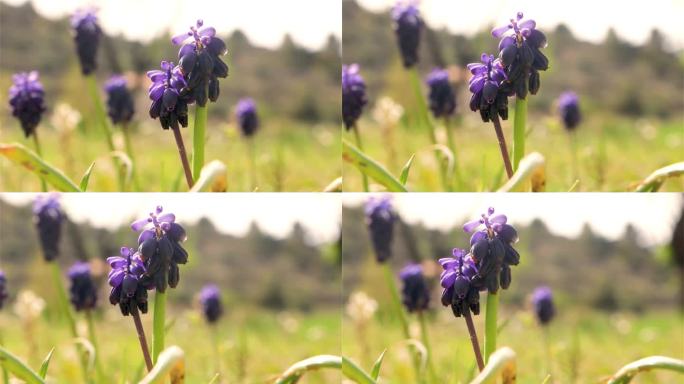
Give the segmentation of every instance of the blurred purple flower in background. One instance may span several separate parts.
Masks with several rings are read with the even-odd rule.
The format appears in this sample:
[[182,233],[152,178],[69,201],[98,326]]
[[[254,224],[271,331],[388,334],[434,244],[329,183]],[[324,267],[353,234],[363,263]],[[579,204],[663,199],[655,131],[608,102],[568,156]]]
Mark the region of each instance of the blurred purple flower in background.
[[61,228],[64,216],[59,203],[57,194],[47,194],[43,195],[38,195],[34,201],[33,208],[34,222],[38,233],[43,254],[46,261],[50,262],[59,256],[59,243],[61,235]]
[[120,75],[112,75],[105,84],[104,88],[107,94],[107,113],[114,124],[124,123],[125,124],[130,122],[135,111],[134,108],[134,102],[131,94],[127,88],[126,79]]
[[393,26],[400,52],[403,64],[405,68],[410,68],[417,64],[418,60],[418,51],[420,40],[421,31],[424,24],[419,12],[417,5],[417,1],[398,1],[391,11],[391,15],[394,22]]
[[541,325],[548,325],[555,315],[555,308],[551,289],[545,285],[540,287],[536,288],[532,295],[532,302],[537,319]]
[[342,114],[345,127],[348,131],[362,115],[363,107],[367,104],[366,85],[364,79],[360,74],[358,64],[342,65]]
[[180,244],[186,240],[186,233],[183,227],[175,222],[175,215],[171,213],[163,213],[162,206],[157,206],[154,212],[149,213],[149,217],[138,220],[130,224],[133,230],[140,233],[138,240],[139,247],[138,252],[146,270],[140,281],[147,286],[154,286],[159,292],[164,293],[167,287],[175,288],[180,280],[178,264],[187,264],[188,253]]
[[202,311],[208,323],[212,324],[218,321],[223,313],[223,307],[221,301],[220,291],[218,287],[212,283],[204,286],[200,292],[199,297],[200,303],[202,307]]
[[140,280],[145,270],[143,263],[138,254],[134,253],[134,250],[123,246],[120,251],[120,256],[114,256],[106,259],[112,269],[109,273],[108,278],[109,285],[112,287],[109,298],[111,305],[117,305],[118,304],[123,315],[127,316],[138,310],[143,313],[147,313],[148,307],[148,298],[147,288]]
[[240,130],[245,137],[250,137],[255,134],[256,130],[258,129],[259,123],[258,117],[256,111],[256,105],[253,99],[249,98],[240,99],[235,108],[235,113]]
[[71,21],[71,25],[74,31],[74,39],[76,46],[77,53],[83,74],[88,75],[94,71],[97,67],[96,58],[102,31],[98,24],[98,20],[93,9],[77,10],[72,16]]
[[155,119],[159,118],[163,129],[176,128],[179,124],[186,128],[188,124],[188,104],[190,100],[180,96],[180,90],[187,84],[178,66],[174,67],[172,62],[162,61],[160,65],[161,70],[153,70],[147,72],[147,76],[152,82],[148,91],[148,95],[152,102],[149,113],[151,118]]
[[495,59],[494,56],[482,53],[480,63],[471,63],[466,66],[473,76],[469,81],[469,89],[472,94],[469,104],[470,109],[474,112],[479,110],[483,121],[487,122],[495,118],[497,114],[504,120],[507,120],[508,114],[508,95],[499,88],[506,79],[506,75],[499,59]]
[[479,296],[480,287],[477,283],[478,273],[477,265],[469,254],[464,250],[455,247],[452,252],[453,257],[439,259],[439,262],[443,269],[443,271],[440,276],[440,284],[443,289],[441,297],[441,302],[443,306],[451,306],[454,316],[459,317],[463,316],[467,311],[471,311],[474,315],[478,315],[480,311]]
[[9,89],[9,101],[12,111],[12,115],[16,117],[19,121],[26,138],[33,134],[41,119],[42,114],[46,109],[44,103],[44,91],[43,86],[39,80],[39,73],[36,71],[16,73],[12,77],[12,85]]
[[2,309],[4,302],[7,298],[8,297],[7,286],[7,282],[5,274],[1,269],[0,271],[0,309]]
[[77,311],[94,309],[97,302],[97,289],[91,275],[91,270],[89,264],[86,262],[77,262],[69,269],[67,274],[70,280],[71,284],[69,291],[71,304],[72,303]]
[[452,116],[456,108],[456,100],[454,91],[449,81],[448,71],[444,69],[436,68],[431,72],[426,79],[426,82],[429,87],[429,106],[435,118],[442,117]]
[[559,96],[558,103],[558,108],[563,123],[566,130],[573,131],[577,127],[581,120],[581,115],[579,107],[579,99],[576,93],[570,91],[566,91]]
[[392,255],[391,246],[393,235],[393,229],[394,223],[397,217],[393,210],[390,196],[384,196],[380,197],[373,197],[369,198],[365,205],[365,211],[366,221],[371,239],[376,258],[379,263],[385,263]]
[[401,296],[402,294],[402,302],[408,311],[409,312],[417,312],[427,310],[429,306],[430,296],[430,289],[423,273],[422,265],[413,263],[407,265],[400,271],[399,276],[402,283]]

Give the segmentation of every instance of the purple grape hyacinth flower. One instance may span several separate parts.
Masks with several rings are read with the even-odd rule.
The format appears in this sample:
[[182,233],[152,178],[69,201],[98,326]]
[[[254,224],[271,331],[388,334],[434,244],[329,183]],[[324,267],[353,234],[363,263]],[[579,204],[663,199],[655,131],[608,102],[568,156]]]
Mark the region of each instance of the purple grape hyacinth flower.
[[555,309],[552,292],[550,288],[546,286],[542,286],[536,288],[532,296],[532,302],[537,319],[542,326],[548,325],[555,315]]
[[180,96],[180,90],[187,85],[187,84],[178,66],[174,67],[172,62],[162,61],[160,65],[161,70],[153,70],[147,72],[147,76],[152,82],[148,91],[148,95],[152,102],[149,113],[151,118],[155,119],[159,118],[163,129],[174,129],[178,128],[178,124],[186,128],[188,124],[188,104],[193,100]]
[[490,207],[486,214],[482,214],[481,218],[466,223],[463,227],[464,231],[472,234],[470,241],[472,258],[477,263],[478,273],[490,293],[497,293],[499,288],[507,289],[510,285],[512,276],[510,266],[519,264],[520,254],[512,247],[518,240],[517,232],[513,226],[507,224],[507,217],[502,214],[494,215],[495,209]]
[[39,80],[39,74],[36,70],[29,72],[23,72],[12,75],[13,84],[9,89],[9,101],[12,111],[12,115],[16,117],[20,122],[23,132],[27,138],[33,134],[41,119],[42,114],[46,109],[44,102],[44,89],[42,84]]
[[423,273],[423,267],[419,264],[414,263],[406,265],[400,272],[399,276],[402,283],[401,296],[402,294],[402,301],[408,312],[417,312],[427,310],[429,306],[430,298],[430,289]]
[[59,243],[61,235],[61,229],[64,216],[59,203],[57,194],[38,195],[34,201],[33,207],[34,223],[38,233],[43,254],[45,260],[51,262],[59,256]]
[[424,24],[417,6],[417,1],[398,1],[392,9],[391,14],[393,21],[393,26],[402,59],[402,62],[405,68],[410,68],[416,65],[419,59],[418,53],[421,31]]
[[523,20],[523,12],[518,12],[515,19],[511,19],[508,25],[492,29],[492,37],[501,38],[499,45],[499,56],[508,76],[504,89],[509,94],[516,94],[517,98],[525,99],[528,91],[533,95],[538,92],[540,85],[540,78],[539,71],[544,71],[548,69],[548,59],[539,49],[546,47],[546,36],[540,31],[536,29],[536,22],[531,19]]
[[223,307],[221,301],[220,289],[215,284],[210,284],[204,286],[200,292],[199,297],[200,303],[202,307],[202,311],[207,322],[212,324],[217,322],[223,313]]
[[495,59],[494,56],[483,53],[481,56],[481,63],[469,63],[467,67],[473,76],[469,81],[469,90],[473,93],[469,103],[470,109],[474,112],[479,110],[482,121],[487,122],[495,118],[497,114],[505,121],[508,117],[508,94],[501,90],[502,83],[506,80],[506,75],[499,59]]
[[359,64],[342,65],[342,112],[345,128],[348,130],[352,128],[360,117],[367,102],[366,87],[365,81],[359,72]]
[[94,9],[77,10],[72,16],[71,21],[71,25],[74,31],[74,39],[76,46],[77,53],[83,75],[88,75],[94,71],[97,67],[96,57],[100,39],[102,35],[102,30],[98,24],[98,20]]
[[436,68],[426,77],[426,83],[429,87],[429,106],[435,118],[452,116],[456,108],[456,99],[454,91],[449,81],[449,77],[448,72],[444,69]]
[[125,77],[120,75],[112,75],[105,84],[104,88],[107,94],[107,113],[114,124],[122,123],[123,124],[130,122],[135,111],[134,106],[134,102],[131,94],[127,88],[127,85]]
[[7,282],[5,274],[1,269],[0,272],[0,309],[2,309],[4,302],[8,297],[7,286]]
[[157,206],[154,212],[149,213],[149,217],[138,220],[130,224],[133,230],[140,233],[138,240],[139,247],[138,252],[147,272],[141,277],[141,282],[147,286],[154,286],[159,292],[164,293],[167,287],[175,288],[180,280],[178,264],[187,264],[188,254],[181,244],[187,237],[184,228],[175,222],[175,215],[171,213],[163,213],[162,206]]
[[480,311],[480,306],[479,301],[480,297],[479,292],[482,287],[480,283],[478,269],[476,264],[471,255],[464,250],[455,247],[452,252],[453,257],[447,258],[440,258],[439,262],[443,269],[443,271],[440,276],[440,284],[443,289],[441,297],[441,302],[443,306],[451,306],[454,317],[462,317],[467,311],[471,311],[474,315],[478,315]]
[[109,273],[108,278],[109,284],[112,288],[110,292],[109,300],[112,305],[119,305],[121,311],[124,316],[128,316],[138,310],[143,313],[147,313],[148,309],[148,297],[147,288],[141,280],[145,271],[144,265],[139,254],[135,253],[133,249],[122,247],[120,251],[120,256],[114,256],[106,259],[112,269]]
[[581,120],[581,115],[579,107],[579,99],[576,93],[570,91],[566,91],[559,96],[558,103],[558,107],[561,118],[565,128],[568,131],[573,131],[579,124]]
[[76,262],[68,271],[68,276],[71,282],[71,285],[69,291],[71,304],[72,303],[76,311],[87,310],[91,310],[95,308],[97,301],[97,289],[91,275],[91,270],[89,264],[85,262]]
[[[187,80],[187,85],[182,94],[189,93],[199,106],[204,107],[208,99],[215,102],[219,95],[219,87],[218,78],[224,78],[228,76],[228,66],[219,58],[227,52],[226,44],[220,38],[216,37],[216,30],[212,27],[203,27],[202,19],[196,21],[196,26],[190,26],[188,32],[173,37],[171,41],[175,45],[182,45],[178,54],[180,70]],[[183,43],[191,37],[193,41]]]
[[379,263],[383,263],[390,259],[392,255],[391,247],[393,235],[393,227],[397,217],[393,210],[390,196],[377,197],[373,197],[369,198],[365,205],[365,211],[366,221],[371,239],[376,258]]
[[252,98],[241,98],[235,108],[235,114],[242,134],[246,137],[250,137],[254,135],[258,128],[259,122],[256,110],[256,104]]

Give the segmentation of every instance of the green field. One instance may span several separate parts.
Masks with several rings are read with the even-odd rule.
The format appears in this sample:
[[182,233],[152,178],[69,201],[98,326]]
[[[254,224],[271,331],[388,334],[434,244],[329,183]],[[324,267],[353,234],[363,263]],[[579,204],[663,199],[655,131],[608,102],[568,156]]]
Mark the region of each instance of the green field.
[[[574,171],[571,136],[564,131],[556,117],[551,115],[540,116],[530,115],[528,119],[528,130],[525,153],[540,152],[545,158],[546,190],[555,192],[580,191],[632,191],[642,179],[661,167],[684,160],[684,124],[680,121],[634,120],[590,117],[576,130],[577,171]],[[410,157],[415,155],[408,179],[407,188],[411,191],[443,191],[439,171],[427,132],[412,127],[405,118],[393,127],[384,130],[373,120],[366,118],[358,122],[365,153],[383,165],[397,178]],[[456,150],[456,169],[453,175],[454,189],[460,191],[493,191],[502,186],[506,179],[494,129],[491,123],[483,123],[477,114],[468,111],[460,123],[452,123]],[[348,163],[344,163],[345,191],[363,191],[358,170]],[[684,189],[684,179],[680,177],[665,182],[661,191],[680,191]],[[502,124],[509,152],[512,148],[513,116]],[[447,144],[443,121],[437,121],[437,134],[439,143]],[[354,144],[354,135],[348,131],[343,138]],[[383,186],[371,183],[371,190],[384,190]]]
[[[185,351],[186,383],[208,383],[218,371],[222,378],[216,383],[269,383],[289,366],[297,361],[320,353],[339,354],[340,317],[338,312],[333,311],[308,314],[293,312],[278,313],[242,307],[238,308],[226,308],[227,313],[213,330],[207,326],[196,308],[175,308],[168,330],[166,344],[179,346]],[[66,325],[48,314],[38,319],[29,329],[12,313],[10,308],[4,308],[0,315],[0,327],[5,347],[26,361],[37,371],[46,355],[54,346],[55,350],[47,377],[54,383],[83,383],[75,348]],[[132,318],[121,316],[118,309],[105,303],[108,307],[97,312],[96,319],[97,335],[102,366],[109,383],[136,382],[145,369]],[[327,383],[340,381],[339,370],[312,372],[305,377],[302,383]],[[143,316],[143,322],[150,342],[152,325],[151,312]],[[85,338],[86,332],[85,316],[81,313],[78,317],[78,327]],[[217,340],[218,354],[212,342],[213,339]]]

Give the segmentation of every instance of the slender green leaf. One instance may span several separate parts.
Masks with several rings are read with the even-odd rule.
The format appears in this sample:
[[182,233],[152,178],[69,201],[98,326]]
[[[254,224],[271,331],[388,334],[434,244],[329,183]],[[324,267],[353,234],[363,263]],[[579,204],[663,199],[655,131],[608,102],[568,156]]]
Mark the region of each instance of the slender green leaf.
[[323,192],[340,192],[342,191],[343,183],[343,179],[342,177],[338,177],[329,184],[324,188]]
[[85,192],[87,189],[88,184],[91,173],[95,164],[93,161],[82,177],[80,182],[79,185],[81,191]]
[[42,363],[40,369],[39,374],[41,378],[45,379],[49,366],[52,357],[54,352],[55,348],[53,347],[48,354]]
[[213,377],[208,384],[214,384],[219,383],[219,380],[221,376],[220,373],[216,373]]
[[373,366],[371,371],[371,375],[370,375],[373,380],[377,380],[379,376],[379,374],[383,361],[385,354],[387,351],[387,349],[383,350],[383,351],[375,362]]
[[544,177],[543,171],[545,166],[545,160],[544,156],[537,152],[532,152],[523,158],[520,162],[512,178],[503,186],[497,192],[507,192],[524,189],[525,183],[528,181],[533,180],[533,190],[543,189]]
[[160,353],[153,368],[139,383],[140,384],[166,383],[170,379],[171,384],[181,384],[184,382],[185,372],[185,359],[184,352],[179,346],[170,346]]
[[121,151],[114,151],[110,154],[112,158],[114,158],[118,168],[119,174],[120,179],[122,184],[122,189],[131,183],[133,174],[133,164],[132,160],[125,152]]
[[373,379],[355,363],[351,360],[345,357],[342,357],[342,372],[344,376],[353,381],[359,384],[376,384],[376,381]]
[[664,182],[669,178],[684,175],[684,162],[679,162],[664,167],[657,170],[652,173],[641,182],[635,189],[636,192],[657,192]]
[[74,339],[75,344],[80,345],[84,349],[87,354],[87,359],[86,372],[91,372],[95,366],[95,362],[96,352],[95,348],[91,341],[87,339],[82,337],[77,337],[79,338]]
[[190,192],[224,192],[227,188],[227,179],[226,175],[227,171],[225,164],[218,160],[213,160],[205,165],[202,169],[199,176]]
[[393,176],[380,164],[366,155],[353,145],[347,141],[343,139],[343,156],[344,160],[350,163],[359,169],[363,173],[384,186],[391,192],[407,192],[407,191],[403,184]]
[[284,371],[276,380],[274,384],[283,384],[296,383],[306,372],[316,370],[323,368],[329,368],[340,369],[343,367],[342,358],[332,355],[317,355],[297,362]]
[[628,384],[638,373],[649,371],[656,369],[670,370],[684,374],[684,360],[681,360],[669,357],[661,356],[651,356],[629,363],[620,369],[608,380],[607,384]]
[[34,173],[56,189],[63,192],[79,192],[80,190],[76,184],[72,181],[60,170],[45,162],[34,152],[23,145],[18,143],[14,143],[10,144],[0,143],[0,153],[8,159]]
[[409,174],[410,169],[412,165],[413,161],[415,157],[415,154],[413,154],[406,163],[403,168],[400,175],[400,179],[399,180],[401,184],[405,186],[407,182]]
[[34,371],[32,370],[17,357],[2,347],[0,345],[0,365],[13,375],[29,384],[44,384],[44,380]]
[[495,352],[490,356],[486,366],[475,378],[470,384],[475,384],[496,383],[499,376],[501,377],[503,384],[510,384],[515,383],[516,377],[516,354],[510,347],[503,347]]

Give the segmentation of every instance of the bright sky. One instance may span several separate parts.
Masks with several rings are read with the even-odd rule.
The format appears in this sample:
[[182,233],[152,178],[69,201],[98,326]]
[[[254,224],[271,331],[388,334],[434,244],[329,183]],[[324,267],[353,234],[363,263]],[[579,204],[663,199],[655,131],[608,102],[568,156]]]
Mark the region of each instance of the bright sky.
[[156,36],[182,33],[199,18],[203,19],[206,25],[215,27],[220,35],[226,35],[237,29],[244,31],[252,42],[258,45],[272,48],[280,45],[285,34],[289,33],[296,42],[310,48],[320,48],[326,41],[328,36],[332,33],[341,38],[342,25],[341,0],[199,0],[195,1],[181,0],[0,0],[7,3],[17,5],[31,1],[40,14],[49,18],[57,18],[69,15],[75,10],[87,6],[96,6],[99,10],[101,25],[106,32],[112,34],[121,34],[132,39],[148,40]]
[[[541,218],[552,232],[569,237],[577,236],[586,222],[590,224],[592,230],[609,238],[614,239],[623,235],[626,223],[632,223],[643,237],[639,239],[646,245],[653,245],[666,243],[671,239],[673,227],[681,211],[682,195],[674,193],[641,194],[631,193],[544,193],[540,194],[524,193],[499,194],[495,193],[413,193],[411,194],[393,194],[393,203],[401,217],[410,222],[422,222],[426,227],[445,230],[457,226],[461,226],[465,221],[477,218],[491,206],[508,217],[509,222],[527,224],[535,218]],[[362,193],[344,193],[343,198],[344,204],[353,206],[363,203],[368,198]]]
[[[253,221],[257,222],[261,230],[278,237],[283,237],[289,234],[295,221],[301,223],[306,229],[312,241],[318,243],[335,241],[339,236],[339,230],[341,219],[341,209],[338,195],[318,193],[248,193],[216,194],[206,193],[200,194],[178,193],[90,193],[78,194],[61,194],[60,200],[65,211],[70,218],[78,222],[88,221],[99,227],[116,228],[122,225],[128,225],[135,219],[145,217],[158,205],[163,205],[164,211],[175,213],[178,223],[193,223],[202,217],[208,217],[220,232],[237,235],[244,235]],[[0,198],[12,204],[26,204],[33,201],[37,194],[25,193],[2,193]]]
[[[647,39],[652,28],[656,27],[666,35],[672,46],[678,49],[684,48],[684,0],[615,1],[611,0],[582,0],[562,1],[540,0],[484,0],[470,1],[448,0],[420,0],[420,10],[426,20],[432,27],[446,27],[453,32],[470,34],[492,25],[503,25],[519,11],[523,12],[526,18],[533,18],[541,30],[554,28],[560,21],[568,25],[577,38],[597,42],[603,40],[609,27],[613,27],[621,37],[635,43],[641,43]],[[363,6],[374,11],[383,11],[395,4],[397,0],[356,0]]]

